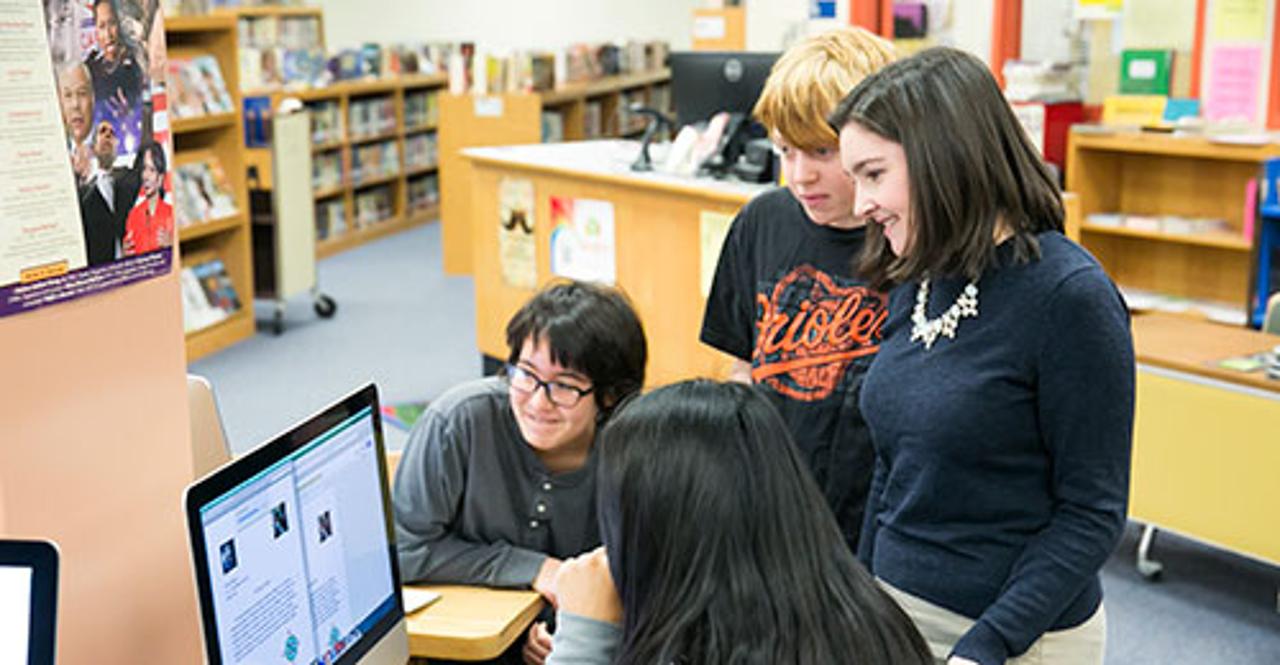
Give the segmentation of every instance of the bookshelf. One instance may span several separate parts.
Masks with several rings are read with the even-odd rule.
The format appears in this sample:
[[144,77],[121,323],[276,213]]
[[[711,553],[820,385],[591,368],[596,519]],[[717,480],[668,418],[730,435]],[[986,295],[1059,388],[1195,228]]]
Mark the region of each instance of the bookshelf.
[[[473,271],[470,205],[471,166],[459,152],[465,148],[533,143],[550,140],[572,141],[605,138],[638,138],[645,128],[642,118],[634,117],[626,110],[629,102],[638,102],[670,112],[670,70],[664,69],[617,75],[540,92],[487,95],[442,95],[440,99],[440,124],[439,137],[441,209],[444,265],[447,274],[469,274]],[[563,128],[562,136],[547,136],[548,119]]]
[[[250,91],[244,94],[268,97],[273,108],[286,96],[301,100],[312,114],[314,200],[317,206],[317,254],[322,258],[439,218],[439,161],[435,150],[438,127],[437,96],[447,85],[446,75],[404,75],[375,81],[340,82],[321,88],[263,93]],[[269,148],[246,148],[246,165],[256,167],[259,188],[271,189],[271,152]],[[322,212],[324,206],[333,206],[342,215],[339,223],[333,211]]]
[[[214,257],[221,260],[241,302],[240,308],[221,322],[186,334],[186,349],[188,362],[219,350],[254,334],[255,325],[251,303],[253,288],[251,244],[240,113],[234,112],[176,119],[171,122],[175,167],[215,157],[222,168],[235,203],[236,213],[178,228],[180,263],[186,267]],[[236,21],[230,16],[179,16],[165,19],[165,30],[170,60],[211,54],[217,61],[235,109],[239,109]]]
[[[1066,188],[1080,197],[1082,242],[1128,295],[1132,305],[1195,311],[1223,322],[1243,323],[1249,305],[1251,268],[1254,254],[1253,237],[1248,232],[1246,192],[1250,181],[1260,176],[1262,160],[1280,155],[1280,144],[1248,145],[1217,143],[1203,137],[1175,137],[1170,135],[1127,132],[1097,134],[1074,131],[1070,135]],[[1222,229],[1195,233],[1169,231],[1090,222],[1089,215],[1109,213],[1159,218],[1170,215],[1187,218],[1223,220]]]

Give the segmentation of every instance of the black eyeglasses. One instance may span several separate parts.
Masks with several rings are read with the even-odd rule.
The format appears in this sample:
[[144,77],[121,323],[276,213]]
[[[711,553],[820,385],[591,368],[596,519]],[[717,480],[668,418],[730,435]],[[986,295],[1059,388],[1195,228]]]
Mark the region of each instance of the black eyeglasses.
[[554,381],[545,381],[529,371],[517,365],[507,364],[505,370],[505,375],[509,385],[514,389],[522,393],[530,394],[541,388],[549,401],[559,407],[570,408],[574,406],[585,396],[593,392],[595,387],[584,389]]

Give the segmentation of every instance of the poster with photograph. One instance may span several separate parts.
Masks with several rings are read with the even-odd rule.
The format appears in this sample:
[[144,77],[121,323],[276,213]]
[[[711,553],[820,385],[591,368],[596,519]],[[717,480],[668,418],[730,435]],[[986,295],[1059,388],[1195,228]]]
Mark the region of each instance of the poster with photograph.
[[172,158],[165,110],[163,21],[159,0],[34,0],[0,3],[0,76],[6,83],[0,98],[0,269],[0,317],[90,295],[170,272],[174,237],[173,198],[168,170]]
[[502,277],[505,283],[516,288],[534,289],[537,281],[536,254],[536,245],[534,237],[534,190],[532,181],[527,179],[503,178],[499,184],[499,260]]
[[577,199],[552,196],[550,200],[551,223],[553,228],[550,238],[551,250],[551,270],[554,275],[585,281],[597,282],[612,285],[616,283],[614,208],[612,202],[587,199]]

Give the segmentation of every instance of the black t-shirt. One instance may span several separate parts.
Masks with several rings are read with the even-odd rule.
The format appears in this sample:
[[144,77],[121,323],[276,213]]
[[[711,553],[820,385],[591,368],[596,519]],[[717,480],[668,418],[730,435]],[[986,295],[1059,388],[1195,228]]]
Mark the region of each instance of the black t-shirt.
[[700,338],[705,343],[752,364],[752,380],[777,406],[832,508],[848,543],[856,549],[873,463],[873,446],[858,405],[862,379],[881,340],[881,328],[886,316],[887,295],[871,289],[854,277],[854,263],[865,239],[865,229],[843,230],[814,224],[788,190],[782,187],[758,196],[740,211],[725,240],[707,305]]

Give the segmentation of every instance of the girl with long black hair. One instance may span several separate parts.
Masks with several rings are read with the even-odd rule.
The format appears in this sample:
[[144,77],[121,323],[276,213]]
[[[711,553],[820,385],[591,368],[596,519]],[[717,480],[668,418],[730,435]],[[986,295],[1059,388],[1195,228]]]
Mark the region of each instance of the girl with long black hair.
[[775,409],[752,387],[699,380],[668,386],[636,399],[618,412],[601,433],[598,490],[603,548],[566,563],[557,578],[560,623],[549,663],[690,664],[712,663],[824,665],[832,663],[907,664],[929,662],[926,646],[906,615],[880,590],[847,549],[838,526]]

